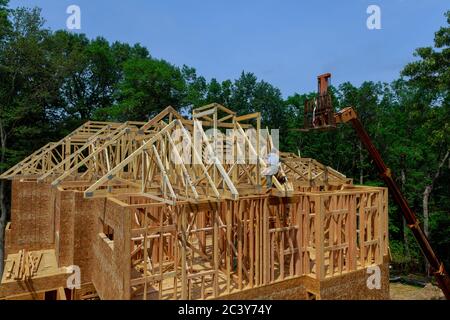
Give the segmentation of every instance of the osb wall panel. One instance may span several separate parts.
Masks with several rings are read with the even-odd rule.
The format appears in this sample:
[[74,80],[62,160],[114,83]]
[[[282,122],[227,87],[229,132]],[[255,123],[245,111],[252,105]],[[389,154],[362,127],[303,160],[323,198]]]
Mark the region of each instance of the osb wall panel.
[[9,254],[16,253],[21,249],[34,250],[50,249],[54,247],[54,219],[52,207],[52,190],[50,184],[39,183],[32,181],[26,181],[12,180],[12,187],[11,222],[11,233],[6,244],[6,249]]
[[380,265],[381,285],[380,289],[375,288],[371,289],[367,286],[367,279],[373,272],[368,273],[366,269],[359,270],[321,281],[320,284],[320,299],[327,300],[373,300],[378,299],[385,300],[389,299],[389,265],[386,258],[382,265]]
[[97,210],[102,210],[102,207],[98,205],[99,202],[102,206],[105,200],[101,199],[85,199],[82,192],[74,192],[74,228],[73,232],[74,236],[74,244],[73,242],[74,252],[73,263],[81,268],[82,272],[81,277],[82,282],[91,282],[91,277],[93,262],[93,244],[98,233],[96,222],[98,214]]
[[81,270],[81,282],[90,282],[92,269],[92,248],[95,237],[98,232],[95,225],[97,214],[96,210],[104,210],[98,208],[97,203],[104,200],[94,199],[85,199],[82,192],[74,191],[57,190],[54,203],[55,222],[56,253],[59,266],[78,265]]
[[74,200],[74,192],[58,190],[55,201],[55,212],[56,230],[58,241],[56,245],[57,249],[57,256],[58,266],[68,266],[74,264],[74,225],[75,221]]
[[295,300],[304,300],[308,299],[308,292],[317,294],[319,285],[318,286],[318,281],[307,276],[302,276],[263,286],[234,293],[228,295],[220,296],[217,300]]
[[389,299],[389,271],[388,262],[386,261],[380,266],[381,274],[381,289],[369,289],[367,285],[367,279],[370,275],[366,269],[355,271],[350,273],[337,276],[321,281],[319,281],[308,276],[303,276],[281,281],[276,283],[242,291],[219,297],[218,300],[250,300],[254,299],[269,300],[274,300],[278,299],[287,300],[304,300],[312,297],[323,300],[364,300]]
[[[103,212],[98,211],[97,221],[96,225],[98,230],[93,243],[93,260],[92,281],[101,299],[111,300],[126,299],[130,299],[130,212],[126,209],[110,201],[106,201]],[[114,236],[113,245],[110,245],[105,235],[101,232],[103,221],[114,229]]]

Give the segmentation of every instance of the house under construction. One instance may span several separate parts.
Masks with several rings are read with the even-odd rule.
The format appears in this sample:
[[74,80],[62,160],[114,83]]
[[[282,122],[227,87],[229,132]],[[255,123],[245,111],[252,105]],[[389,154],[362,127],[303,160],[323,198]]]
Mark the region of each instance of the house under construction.
[[[358,186],[339,172],[310,158],[303,158],[296,154],[280,152],[280,175],[272,177],[273,187],[268,189],[262,171],[266,166],[265,156],[274,146],[272,134],[262,134],[260,113],[241,115],[217,103],[194,109],[190,120],[169,107],[148,122],[88,122],[60,141],[49,143],[0,176],[12,180],[11,221],[6,227],[5,266],[0,286],[0,299],[234,299],[389,299],[388,240],[388,196],[386,188]],[[371,285],[369,277],[378,270],[381,277],[378,285]]]

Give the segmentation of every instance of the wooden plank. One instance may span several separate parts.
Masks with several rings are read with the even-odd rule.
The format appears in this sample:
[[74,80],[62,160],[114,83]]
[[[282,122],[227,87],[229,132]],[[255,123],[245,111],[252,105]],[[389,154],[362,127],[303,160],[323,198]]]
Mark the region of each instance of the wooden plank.
[[213,240],[213,249],[214,271],[214,278],[213,289],[214,297],[218,297],[219,295],[219,223],[218,218],[219,212],[217,207],[213,212],[213,223],[214,227]]
[[[158,251],[159,255],[158,258],[159,270],[159,274],[161,278],[162,279],[164,270],[163,272],[164,257],[163,253],[164,239],[164,233],[160,231],[158,241],[159,246]],[[164,210],[160,208],[160,214],[159,212],[160,218],[160,228],[162,229],[164,226]],[[159,283],[159,291],[158,293],[160,301],[162,297],[163,286],[162,288],[162,280]]]
[[[242,220],[243,226],[243,255],[242,259],[244,264],[248,263],[249,259],[248,230],[248,219],[249,211],[247,205],[248,201],[241,201],[243,208],[243,222]],[[247,272],[245,276],[246,278],[246,284],[248,284],[249,278],[249,273]]]
[[[175,274],[174,279],[174,287],[173,298],[178,301],[178,285],[179,271],[180,247],[178,237],[175,237],[173,242],[174,250],[174,270]],[[180,207],[179,207],[175,209],[174,210],[174,214],[173,218],[176,229],[176,233],[178,236],[180,229]]]
[[10,278],[13,276],[13,271],[15,266],[15,262],[17,261],[13,260],[12,260],[9,268],[7,272],[7,276],[5,277]]
[[67,299],[64,288],[63,287],[59,287],[57,290],[57,300],[67,300]]
[[264,259],[263,262],[263,284],[268,284],[270,281],[270,249],[269,226],[269,214],[268,201],[268,197],[264,197],[266,198],[263,198],[263,208],[262,206],[263,214],[263,250]]
[[131,229],[131,237],[136,237],[141,235],[146,232],[147,235],[151,235],[157,233],[172,233],[176,231],[176,227],[175,224],[159,226],[149,226],[146,228]]
[[222,122],[233,118],[235,115],[236,114],[230,114],[228,115],[223,117],[219,119],[218,118],[218,122]]
[[217,109],[215,108],[211,108],[213,109],[203,111],[198,113],[193,114],[193,118],[195,119],[199,118],[213,114],[215,114]]
[[254,227],[255,223],[254,219],[255,219],[254,215],[255,209],[255,204],[254,200],[250,200],[250,212],[249,233],[249,259],[250,263],[249,284],[251,288],[253,288],[255,275],[254,274],[254,263],[255,249],[255,240]]
[[383,262],[384,240],[383,234],[384,220],[383,208],[382,197],[382,191],[380,191],[377,195],[378,208],[377,209],[377,221],[375,222],[377,227],[377,235],[379,240],[379,244],[378,246],[376,263],[378,264],[382,264]]
[[304,274],[303,265],[302,260],[303,262],[303,253],[304,255],[303,246],[303,239],[302,235],[304,234],[306,230],[305,230],[303,221],[304,219],[304,215],[302,211],[302,204],[295,204],[296,212],[295,220],[296,226],[295,235],[296,233],[296,243],[298,250],[298,254],[296,255],[295,268],[295,276],[299,276]]
[[148,281],[147,280],[148,266],[147,261],[148,257],[147,246],[147,241],[148,241],[147,237],[148,223],[147,214],[147,210],[143,210],[144,217],[143,224],[145,227],[145,232],[143,241],[144,245],[144,287],[143,300],[147,300]]
[[187,216],[188,212],[184,206],[181,211],[181,235],[182,239],[181,254],[181,299],[185,301],[188,297],[187,286],[188,286],[187,271],[186,267],[187,259],[187,235],[186,231],[187,227]]
[[360,248],[359,252],[360,256],[360,265],[363,269],[365,266],[366,255],[365,240],[365,230],[366,220],[365,211],[366,195],[365,193],[361,193],[360,199],[359,216],[359,244]]
[[231,272],[233,257],[233,253],[231,248],[232,236],[232,213],[227,202],[224,202],[224,207],[226,211],[226,222],[227,226],[226,233],[226,249],[227,247],[226,254],[226,280],[227,292],[230,293],[231,291]]
[[319,280],[323,280],[325,277],[325,271],[324,248],[324,222],[323,224],[324,211],[323,196],[316,196],[314,199],[316,205],[315,212],[315,235],[316,273],[316,278]]
[[240,122],[243,121],[249,120],[252,119],[256,119],[260,117],[260,113],[258,112],[250,114],[249,114],[236,117],[236,121]]
[[238,216],[237,219],[237,225],[238,231],[237,229],[238,247],[238,256],[237,254],[238,262],[238,286],[239,290],[242,290],[243,284],[243,277],[242,273],[243,265],[243,217],[243,211],[244,203],[241,201],[237,203]]
[[201,111],[215,107],[218,104],[216,103],[211,103],[206,105],[193,109],[193,114],[197,114],[200,110]]
[[255,221],[256,219],[255,226],[255,285],[258,286],[260,285],[260,252],[261,248],[260,237],[261,233],[260,222],[259,201],[255,199]]

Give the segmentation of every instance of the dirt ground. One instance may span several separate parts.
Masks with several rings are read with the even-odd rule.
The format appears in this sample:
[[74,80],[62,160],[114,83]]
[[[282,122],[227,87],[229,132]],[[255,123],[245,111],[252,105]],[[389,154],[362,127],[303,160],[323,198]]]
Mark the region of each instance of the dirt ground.
[[445,299],[443,294],[441,290],[437,287],[429,283],[423,287],[414,286],[397,282],[395,283],[390,283],[390,296],[392,300],[441,300]]

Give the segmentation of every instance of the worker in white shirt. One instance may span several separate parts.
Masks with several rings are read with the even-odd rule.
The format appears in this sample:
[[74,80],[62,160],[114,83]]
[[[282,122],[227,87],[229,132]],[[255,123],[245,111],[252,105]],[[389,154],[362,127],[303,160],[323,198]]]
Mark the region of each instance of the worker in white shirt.
[[267,159],[267,167],[263,172],[263,174],[266,178],[267,187],[268,189],[272,188],[272,177],[278,173],[279,167],[279,157],[278,152],[276,148],[272,148],[270,153],[268,154]]

